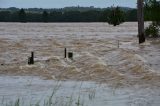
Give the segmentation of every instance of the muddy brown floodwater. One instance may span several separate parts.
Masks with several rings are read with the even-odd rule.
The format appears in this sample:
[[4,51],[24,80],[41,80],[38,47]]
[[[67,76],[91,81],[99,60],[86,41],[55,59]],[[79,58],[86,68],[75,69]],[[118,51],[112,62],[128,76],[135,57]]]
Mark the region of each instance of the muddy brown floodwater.
[[[133,23],[124,23],[121,25],[115,27],[111,26],[106,23],[0,23],[0,75],[4,77],[5,76],[39,76],[44,78],[48,80],[69,81],[91,81],[106,84],[110,86],[115,88],[120,87],[131,87],[136,85],[139,86],[144,85],[151,88],[154,87],[159,88],[160,86],[160,39],[147,40],[146,43],[139,45],[137,35],[137,23],[131,22]],[[27,65],[27,60],[32,50],[35,54],[35,65]],[[67,48],[68,51],[73,52],[73,60],[68,59],[64,59],[64,48]]]

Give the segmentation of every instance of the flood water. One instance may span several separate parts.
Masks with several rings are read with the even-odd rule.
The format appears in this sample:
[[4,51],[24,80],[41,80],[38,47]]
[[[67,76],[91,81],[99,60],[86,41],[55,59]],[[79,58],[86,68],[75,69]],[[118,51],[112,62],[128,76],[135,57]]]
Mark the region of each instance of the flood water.
[[[13,76],[15,77],[7,76],[1,76],[0,79],[0,94],[1,106],[6,106],[6,101],[9,105],[10,101],[11,103],[15,101],[19,98],[22,105],[25,106],[38,103],[40,101],[39,105],[43,105],[45,101],[47,101],[53,92],[54,91],[56,92],[55,93],[52,99],[56,106],[67,106],[65,105],[70,103],[74,106],[78,106],[76,104],[79,98],[80,104],[80,105],[89,106],[142,106],[159,106],[160,102],[159,100],[160,98],[160,92],[157,88],[151,87],[153,88],[149,88],[145,86],[137,86],[137,85],[130,87],[120,88],[116,88],[108,87],[107,84],[99,84],[94,82],[80,81],[60,81],[48,80],[44,80],[38,77],[31,77],[25,76],[27,77]],[[69,101],[72,99],[72,102]]]
[[[80,102],[86,106],[108,106],[158,106],[160,98],[160,94],[159,90],[160,86],[160,39],[147,39],[145,43],[140,45],[138,44],[137,31],[137,23],[132,22],[128,22],[115,27],[111,26],[106,23],[0,23],[0,97],[0,101],[10,103],[9,101],[16,101],[18,97],[26,105],[26,103],[34,103],[40,101],[41,106],[52,93],[55,87],[60,84],[60,86],[53,98],[54,100],[58,101],[56,105],[64,105],[58,103],[71,103],[75,105]],[[35,54],[35,65],[27,65],[28,59],[32,50]],[[64,59],[64,48],[67,48],[67,52],[73,52],[73,59]],[[73,103],[69,102],[73,99]]]

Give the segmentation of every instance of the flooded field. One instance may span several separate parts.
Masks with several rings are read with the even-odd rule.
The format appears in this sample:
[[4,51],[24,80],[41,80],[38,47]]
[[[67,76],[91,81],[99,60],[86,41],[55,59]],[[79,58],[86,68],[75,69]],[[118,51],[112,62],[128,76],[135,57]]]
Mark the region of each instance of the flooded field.
[[[122,103],[122,106],[157,106],[160,99],[160,91],[157,90],[160,88],[160,39],[148,40],[144,44],[140,45],[138,44],[137,31],[137,23],[125,23],[116,27],[111,26],[106,23],[0,23],[0,81],[5,83],[1,83],[0,96],[11,95],[6,97],[13,97],[12,92],[17,88],[23,92],[22,98],[26,94],[28,89],[24,89],[27,80],[31,78],[26,76],[38,76],[42,78],[37,80],[38,84],[34,81],[29,92],[36,88],[36,86],[42,86],[43,89],[37,88],[43,91],[42,93],[46,91],[48,95],[52,91],[47,89],[52,89],[56,82],[62,81],[64,85],[63,89],[69,94],[65,88],[69,85],[68,89],[71,89],[77,82],[77,86],[81,86],[80,82],[85,83],[83,88],[94,85],[99,96],[92,102],[87,101],[85,106],[101,105],[102,106],[106,106],[105,98],[111,97],[108,105],[112,106],[115,102],[114,106],[119,106],[119,103]],[[35,65],[30,65],[27,64],[31,51],[34,51],[35,55]],[[64,48],[73,53],[73,59],[64,59]],[[112,98],[110,91],[116,88],[121,94],[117,97],[118,94]],[[34,91],[38,96],[33,97],[37,100],[40,98],[41,93],[36,90]],[[7,92],[10,88],[12,91],[3,95],[3,91]],[[12,90],[12,79],[14,81],[14,85]],[[18,81],[22,81],[22,85],[19,85]],[[122,93],[126,93],[131,92],[127,94],[120,96]],[[144,96],[144,98],[139,99],[139,96]],[[62,96],[64,94],[59,93],[58,96]],[[133,103],[129,104],[125,104],[132,101]],[[106,85],[105,89],[103,92],[104,85]],[[9,83],[10,86],[4,86]],[[118,97],[123,100],[119,101]],[[20,76],[17,78],[13,77],[15,76]],[[128,97],[133,99],[130,101]],[[102,83],[102,86],[98,85]],[[15,95],[19,92],[15,92]],[[80,89],[75,89],[79,91]],[[1,98],[3,102],[3,98]],[[134,105],[134,101],[136,101]]]
[[[43,80],[43,79],[36,77],[30,77],[24,76],[26,77],[14,76],[15,77],[7,76],[1,76],[0,79],[0,106],[11,106],[10,104],[13,104],[12,106],[17,106],[13,105],[16,103],[15,101],[19,100],[20,102],[20,106],[52,106],[159,106],[160,102],[159,100],[160,98],[160,94],[159,90],[155,87],[149,88],[146,86],[136,86],[121,88],[115,88],[109,87],[105,84],[100,84],[93,82],[87,81],[65,81]],[[47,105],[48,101],[52,105]],[[38,104],[40,105],[35,105]]]

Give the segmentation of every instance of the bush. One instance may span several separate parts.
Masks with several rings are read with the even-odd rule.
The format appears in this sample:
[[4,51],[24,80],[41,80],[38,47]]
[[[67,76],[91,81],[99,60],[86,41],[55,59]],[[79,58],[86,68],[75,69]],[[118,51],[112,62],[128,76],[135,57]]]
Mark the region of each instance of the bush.
[[145,36],[148,37],[152,38],[153,36],[155,38],[160,36],[159,33],[159,26],[157,24],[153,23],[149,25],[150,26],[146,28],[145,31]]

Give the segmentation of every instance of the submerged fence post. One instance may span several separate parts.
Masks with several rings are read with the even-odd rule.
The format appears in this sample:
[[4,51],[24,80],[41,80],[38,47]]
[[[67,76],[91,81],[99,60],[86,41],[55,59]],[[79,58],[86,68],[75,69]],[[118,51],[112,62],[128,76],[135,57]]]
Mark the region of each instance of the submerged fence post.
[[31,52],[31,57],[28,58],[28,63],[29,65],[34,64],[34,52]]
[[68,52],[68,57],[69,59],[73,59],[73,53],[72,52]]
[[31,52],[31,64],[34,64],[34,52]]
[[65,47],[64,54],[64,58],[67,58],[67,49]]

